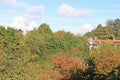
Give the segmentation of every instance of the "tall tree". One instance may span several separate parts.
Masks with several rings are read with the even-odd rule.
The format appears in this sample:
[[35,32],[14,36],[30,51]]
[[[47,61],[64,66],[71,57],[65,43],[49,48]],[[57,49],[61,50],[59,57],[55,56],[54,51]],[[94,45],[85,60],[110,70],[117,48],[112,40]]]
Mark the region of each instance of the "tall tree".
[[94,35],[98,37],[98,39],[100,39],[102,38],[103,31],[103,28],[101,24],[99,24],[96,29],[96,34]]
[[98,38],[99,39],[113,39],[114,36],[112,32],[112,27],[110,26],[102,26],[100,23],[97,27],[96,31],[96,35]]
[[42,34],[52,34],[53,33],[48,24],[44,23],[40,25],[38,29],[39,33]]
[[106,26],[111,26],[113,30],[112,31],[116,39],[120,39],[120,19],[119,18],[114,20],[109,20],[106,22]]

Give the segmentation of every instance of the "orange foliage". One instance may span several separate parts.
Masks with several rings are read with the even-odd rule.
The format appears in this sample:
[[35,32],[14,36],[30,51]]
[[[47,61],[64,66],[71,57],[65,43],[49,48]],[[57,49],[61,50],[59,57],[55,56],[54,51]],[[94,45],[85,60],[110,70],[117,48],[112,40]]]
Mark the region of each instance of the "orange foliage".
[[111,52],[112,53],[103,52],[102,53],[95,56],[95,63],[96,65],[95,72],[99,74],[107,74],[113,71],[113,69],[117,68],[120,64],[120,55],[118,54],[113,53]]
[[64,78],[66,76],[59,74],[61,73],[55,70],[51,70],[49,75],[51,75],[49,76],[53,79],[58,79],[56,80]]
[[51,62],[51,64],[54,66],[53,69],[51,77],[52,76],[55,75],[53,76],[59,78],[59,79],[64,77],[64,78],[68,77],[67,78],[71,76],[72,74],[77,73],[77,71],[81,72],[79,71],[84,71],[88,68],[85,63],[84,60],[76,60],[72,58],[70,58],[63,56],[58,56],[56,59]]
[[65,31],[58,31],[53,34],[57,37],[61,37],[65,35]]
[[87,68],[83,60],[79,61],[80,60],[76,60],[72,58],[70,58],[63,56],[58,56],[56,59],[51,62],[51,65],[52,63],[55,67],[55,69],[68,70],[75,70],[73,69],[85,70]]

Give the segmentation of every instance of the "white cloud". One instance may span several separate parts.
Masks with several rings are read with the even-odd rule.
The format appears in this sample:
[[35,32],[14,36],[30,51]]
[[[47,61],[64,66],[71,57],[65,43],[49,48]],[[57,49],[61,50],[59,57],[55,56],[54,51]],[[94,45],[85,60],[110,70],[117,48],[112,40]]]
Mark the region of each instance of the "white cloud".
[[20,3],[19,1],[19,6],[24,8],[26,12],[25,13],[24,15],[27,17],[31,18],[29,19],[37,20],[41,19],[44,15],[44,6],[42,5],[31,5],[24,3]]
[[14,10],[10,9],[6,11],[8,14],[14,14],[16,12]]
[[34,15],[27,13],[25,14],[24,15],[24,16],[31,20],[37,20],[35,21],[42,19],[43,16],[41,15]]
[[35,6],[33,5],[26,5],[26,7],[25,7],[27,12],[27,16],[32,19],[34,20],[38,20],[41,19],[44,15],[44,6],[40,5]]
[[10,26],[15,28],[18,29],[22,29],[24,31],[31,30],[37,26],[37,23],[34,21],[32,21],[27,18],[23,16],[18,16],[14,17],[14,18],[11,24],[10,25]]
[[27,11],[32,14],[42,14],[44,11],[44,7],[41,5],[37,6],[29,6],[27,7]]
[[81,35],[85,34],[85,33],[90,31],[94,29],[93,25],[88,23],[85,24],[79,27],[76,27],[72,32],[75,34],[81,34]]
[[3,0],[1,0],[0,3],[0,8],[3,4]]
[[[33,19],[33,20],[38,20],[41,19],[44,16],[44,6],[43,5],[32,5],[22,2],[16,0],[2,0],[4,4],[10,5],[10,6],[14,6],[20,8],[20,9],[24,9],[23,11],[24,11],[24,13],[23,12],[24,16],[30,17],[29,18]],[[15,11],[12,10],[7,10],[6,12],[12,14],[12,13],[15,13]],[[24,10],[25,10],[25,11]]]
[[81,9],[83,10],[76,9],[66,4],[62,4],[59,8],[58,10],[58,14],[61,14],[59,15],[70,17],[77,18],[85,16],[88,16],[90,13],[90,11],[88,10]]
[[3,0],[8,4],[14,6],[18,5],[17,4],[17,1],[15,0]]
[[27,30],[34,30],[32,29],[38,26],[36,22],[35,21],[31,21],[31,22],[28,26]]

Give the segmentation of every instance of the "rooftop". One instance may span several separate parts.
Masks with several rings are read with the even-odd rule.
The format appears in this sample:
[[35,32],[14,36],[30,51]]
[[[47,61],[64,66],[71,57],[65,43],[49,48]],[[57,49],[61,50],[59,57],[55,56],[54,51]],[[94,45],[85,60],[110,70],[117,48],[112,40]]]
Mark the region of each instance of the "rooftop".
[[120,43],[120,40],[94,40],[98,42],[109,43]]

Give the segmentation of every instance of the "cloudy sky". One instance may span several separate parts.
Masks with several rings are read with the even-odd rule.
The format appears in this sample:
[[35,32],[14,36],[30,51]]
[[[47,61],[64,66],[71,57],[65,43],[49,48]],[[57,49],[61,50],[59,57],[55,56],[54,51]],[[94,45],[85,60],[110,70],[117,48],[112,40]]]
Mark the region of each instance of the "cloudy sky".
[[81,34],[81,35],[93,29],[100,23],[103,25],[105,25],[106,20],[120,18],[120,0],[0,0],[0,25],[3,25],[8,26],[8,25],[17,29],[21,29],[24,31],[32,30],[33,28],[37,28],[40,24],[45,23],[49,24],[51,28],[54,32],[60,30],[70,31],[71,32],[77,34]]

